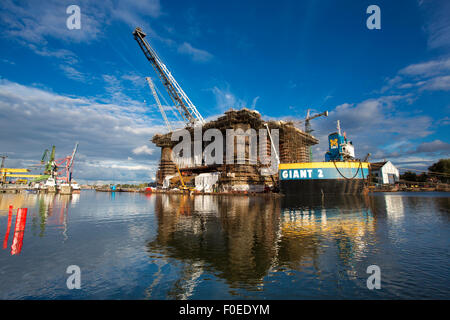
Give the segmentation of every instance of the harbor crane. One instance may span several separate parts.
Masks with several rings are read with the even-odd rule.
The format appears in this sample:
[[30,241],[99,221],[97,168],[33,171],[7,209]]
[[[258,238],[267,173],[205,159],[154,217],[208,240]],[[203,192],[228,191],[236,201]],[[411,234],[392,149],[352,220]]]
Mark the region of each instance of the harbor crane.
[[146,79],[151,90],[154,98],[162,115],[167,127],[170,133],[171,132],[173,131],[162,106],[156,91],[155,88],[155,86],[150,77],[146,77]]
[[[156,91],[155,88],[154,84],[151,79],[150,77],[146,77],[146,78],[155,100],[162,115],[164,119],[169,132],[173,132],[169,121],[162,106]],[[180,180],[182,186],[181,187],[182,190],[189,190],[189,189],[185,184],[182,175],[176,162],[174,162],[174,164],[177,170]]]
[[[314,130],[312,129],[310,121],[319,117],[323,116],[328,117],[328,111],[325,111],[314,115],[310,115],[310,109],[307,109],[307,114],[305,119],[304,120],[300,120],[294,121],[292,122],[299,124],[304,122],[304,132],[308,134],[311,134]],[[310,145],[309,150],[309,158],[311,162],[312,160],[312,149]]]
[[2,184],[6,181],[6,177],[3,171],[4,167],[4,164],[5,160],[8,156],[5,154],[3,155],[1,155],[0,158],[2,158],[0,170],[1,175],[1,179],[0,181]]
[[[321,113],[310,116],[310,109],[307,110],[307,115],[305,119],[305,131],[307,134],[311,134],[314,131],[311,126],[310,121],[316,118],[323,116],[328,117],[328,111],[325,111]],[[309,157],[310,161],[313,161],[312,151],[312,147],[310,145],[309,148]]]
[[156,53],[145,39],[146,35],[139,26],[133,32],[134,39],[136,40],[144,54],[155,70],[173,102],[175,107],[179,112],[188,125],[194,126],[199,124],[204,125],[205,121],[195,106],[172,75],[166,66],[161,60]]
[[57,179],[65,182],[66,183],[70,183],[72,179],[73,163],[78,147],[78,141],[75,145],[75,146],[71,155],[61,159],[57,159],[55,162],[56,166],[56,169],[60,167],[64,167],[65,171],[63,176],[59,177],[57,177]]
[[45,164],[46,161],[48,157],[49,151],[50,150],[46,149],[43,154],[43,155],[41,159],[41,165]]
[[310,134],[314,131],[311,127],[310,120],[323,116],[328,117],[328,111],[325,111],[321,113],[313,115],[312,117],[310,114],[310,109],[307,110],[307,115],[304,121],[305,121],[305,132],[309,134]]
[[1,177],[0,180],[0,184],[2,184],[6,183],[6,179],[8,178],[26,178],[24,179],[20,180],[16,180],[17,183],[17,181],[26,182],[26,179],[37,177],[37,175],[27,174],[23,174],[30,172],[30,170],[26,168],[5,168],[4,165],[5,159],[9,157],[6,155],[0,155],[1,160],[2,158],[0,169],[0,173]]

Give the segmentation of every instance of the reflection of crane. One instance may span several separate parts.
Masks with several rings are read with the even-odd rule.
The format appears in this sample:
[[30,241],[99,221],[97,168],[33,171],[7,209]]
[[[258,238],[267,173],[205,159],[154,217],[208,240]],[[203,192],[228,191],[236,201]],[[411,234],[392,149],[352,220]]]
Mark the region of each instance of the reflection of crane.
[[151,64],[157,73],[166,89],[176,108],[180,113],[186,122],[191,125],[198,124],[204,124],[205,122],[203,118],[197,109],[179,85],[170,72],[157,55],[155,51],[153,50],[145,39],[146,35],[138,26],[133,33],[135,39],[138,43],[144,54]]

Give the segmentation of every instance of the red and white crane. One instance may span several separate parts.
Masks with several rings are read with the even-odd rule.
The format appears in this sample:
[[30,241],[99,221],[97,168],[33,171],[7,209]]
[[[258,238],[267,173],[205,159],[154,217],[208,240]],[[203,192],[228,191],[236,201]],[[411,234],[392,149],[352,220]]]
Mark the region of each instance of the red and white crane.
[[72,179],[73,164],[76,152],[77,152],[78,146],[78,141],[75,145],[75,146],[71,155],[63,158],[57,159],[55,161],[56,166],[58,169],[62,168],[64,169],[64,173],[62,175],[58,172],[56,179],[64,182],[65,183],[70,183]]

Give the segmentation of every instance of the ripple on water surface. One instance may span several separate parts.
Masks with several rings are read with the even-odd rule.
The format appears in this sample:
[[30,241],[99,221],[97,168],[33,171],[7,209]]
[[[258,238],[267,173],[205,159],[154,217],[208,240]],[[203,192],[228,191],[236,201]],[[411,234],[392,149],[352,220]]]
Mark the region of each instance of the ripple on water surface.
[[[419,298],[447,299],[449,295],[450,275],[448,266],[450,242],[450,202],[448,193],[404,193],[378,194],[362,197],[315,198],[209,196],[195,196],[83,191],[79,195],[0,194],[0,231],[3,235],[3,248],[0,252],[0,299],[9,299],[264,299]],[[75,264],[81,268],[81,290],[68,290],[66,268]],[[381,290],[367,289],[367,268],[376,264],[381,270]],[[22,230],[17,229],[21,223],[16,208],[28,208]],[[14,207],[9,235],[7,231],[10,204]]]

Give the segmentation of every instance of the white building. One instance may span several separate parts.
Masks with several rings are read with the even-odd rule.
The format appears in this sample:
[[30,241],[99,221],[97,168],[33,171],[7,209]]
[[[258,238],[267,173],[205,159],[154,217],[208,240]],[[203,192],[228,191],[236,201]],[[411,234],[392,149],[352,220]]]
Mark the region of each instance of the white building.
[[381,162],[371,163],[371,172],[374,177],[376,182],[380,184],[394,184],[399,181],[399,170],[389,161],[383,161],[385,162]]

